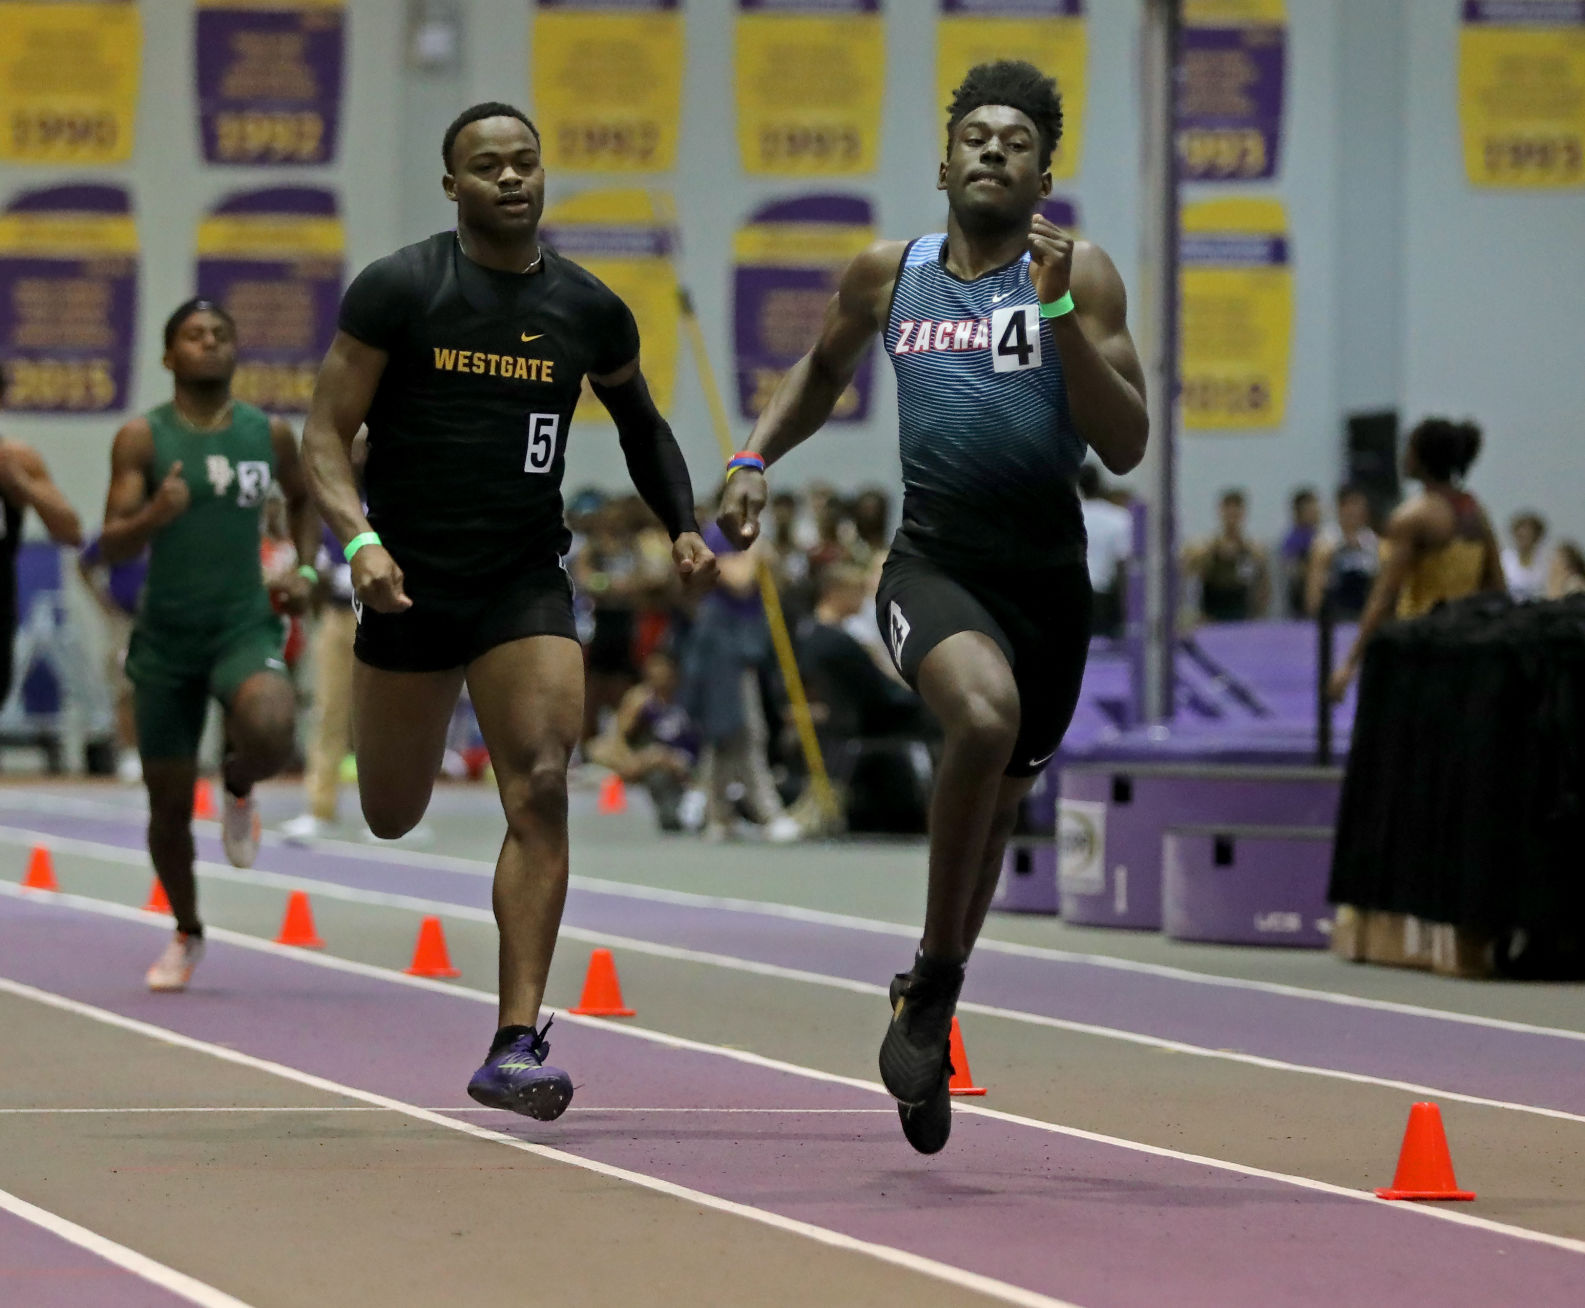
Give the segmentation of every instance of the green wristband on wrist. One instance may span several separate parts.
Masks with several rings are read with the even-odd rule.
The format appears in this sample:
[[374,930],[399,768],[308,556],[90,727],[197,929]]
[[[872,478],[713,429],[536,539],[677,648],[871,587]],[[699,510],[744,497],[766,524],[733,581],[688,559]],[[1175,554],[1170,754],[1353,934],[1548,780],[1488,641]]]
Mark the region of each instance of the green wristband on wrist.
[[366,545],[378,545],[382,543],[378,534],[372,531],[367,531],[356,536],[345,545],[344,556],[348,564],[352,561],[355,554]]
[[1046,319],[1053,319],[1062,317],[1074,311],[1075,305],[1070,290],[1059,299],[1049,303],[1041,303],[1039,307],[1039,317]]
[[316,568],[310,564],[300,564],[297,570],[297,574],[307,580],[310,585],[317,585],[319,581],[319,574]]

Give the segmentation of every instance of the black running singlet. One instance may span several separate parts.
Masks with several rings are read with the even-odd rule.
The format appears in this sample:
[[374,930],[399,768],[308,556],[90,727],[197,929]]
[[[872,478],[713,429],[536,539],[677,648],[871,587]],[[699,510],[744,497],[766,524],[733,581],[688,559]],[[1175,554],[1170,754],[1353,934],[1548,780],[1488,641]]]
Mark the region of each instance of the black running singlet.
[[390,355],[368,414],[369,458],[365,476],[369,521],[405,573],[405,587],[415,597],[492,589],[503,578],[556,560],[569,546],[561,493],[568,430],[585,375],[614,373],[639,354],[638,331],[627,305],[591,274],[543,245],[543,265],[533,274],[510,274],[484,268],[465,257],[454,233],[447,231],[400,250],[368,266],[347,289],[338,324],[346,333]]

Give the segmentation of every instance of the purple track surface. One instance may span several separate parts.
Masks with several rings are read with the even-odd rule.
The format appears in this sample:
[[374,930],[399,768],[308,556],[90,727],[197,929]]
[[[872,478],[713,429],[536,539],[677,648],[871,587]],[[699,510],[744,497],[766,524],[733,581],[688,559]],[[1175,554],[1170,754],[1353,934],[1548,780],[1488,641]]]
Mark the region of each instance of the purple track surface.
[[[1166,1285],[1177,1308],[1423,1302],[1449,1308],[1492,1304],[1520,1285],[1527,1304],[1577,1304],[1585,1266],[1579,1255],[1506,1235],[1436,1221],[1421,1213],[974,1115],[958,1114],[954,1152],[933,1161],[911,1155],[885,1117],[607,1113],[581,1110],[577,1100],[565,1120],[548,1126],[490,1113],[477,1119],[527,1139],[935,1259],[1094,1308],[1158,1302]],[[158,938],[157,926],[86,913],[45,899],[0,898],[0,974],[32,986],[415,1105],[466,1107],[462,1084],[482,1054],[478,1002],[214,942],[198,988],[183,997],[151,996],[135,984]],[[703,1052],[668,1048],[618,1031],[583,1025],[556,1031],[556,1060],[573,1070],[581,1102],[609,1108],[713,1107],[872,1108],[887,1103],[881,1096]]]

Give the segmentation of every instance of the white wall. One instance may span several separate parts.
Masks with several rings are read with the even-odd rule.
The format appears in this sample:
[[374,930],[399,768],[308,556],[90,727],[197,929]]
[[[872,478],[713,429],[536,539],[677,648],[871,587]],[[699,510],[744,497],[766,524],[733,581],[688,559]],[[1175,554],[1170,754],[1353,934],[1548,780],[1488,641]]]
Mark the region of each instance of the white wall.
[[[1538,506],[1563,530],[1585,536],[1578,457],[1585,411],[1585,240],[1585,193],[1474,192],[1463,179],[1456,109],[1457,5],[1440,0],[1290,0],[1287,136],[1281,176],[1237,192],[1281,197],[1290,215],[1297,306],[1287,422],[1274,433],[1185,433],[1180,463],[1180,518],[1186,535],[1208,530],[1219,489],[1238,484],[1251,491],[1254,529],[1269,538],[1283,529],[1288,493],[1300,483],[1329,487],[1339,475],[1343,414],[1351,408],[1398,404],[1410,419],[1431,410],[1473,414],[1492,438],[1473,483],[1501,517],[1523,504]],[[417,74],[404,61],[405,7],[388,0],[349,0],[348,81],[340,159],[328,169],[268,170],[207,167],[197,160],[192,95],[192,5],[174,0],[144,2],[145,52],[136,158],[100,175],[132,188],[143,249],[138,356],[131,413],[168,395],[157,336],[166,313],[193,290],[195,223],[212,201],[232,189],[296,181],[336,188],[347,224],[350,269],[453,221],[440,189],[439,137],[458,108],[496,97],[528,106],[529,0],[464,0],[463,60],[453,73]],[[719,383],[730,384],[730,238],[737,225],[764,200],[819,185],[748,179],[739,172],[731,102],[732,0],[686,0],[688,51],[683,147],[676,175],[643,181],[673,188],[682,222],[681,274],[696,296]],[[1085,232],[1111,252],[1138,302],[1138,0],[1092,0],[1085,154],[1081,175],[1058,190],[1077,199]],[[829,183],[873,197],[881,234],[899,238],[942,227],[945,206],[933,187],[945,113],[934,92],[935,5],[931,0],[888,0],[888,92],[881,164],[876,176]],[[894,389],[889,365],[878,359],[873,419],[820,434],[787,461],[785,479],[897,483]],[[39,446],[87,520],[98,520],[116,415],[85,418],[4,415],[5,430]],[[699,486],[711,485],[718,457],[700,390],[684,351],[673,420]],[[587,422],[571,442],[568,485],[626,483],[611,429]],[[0,193],[83,178],[80,171],[6,167]],[[548,182],[552,197],[610,180],[556,173]],[[1224,188],[1196,188],[1190,200]]]
[[[57,480],[90,527],[101,520],[111,438],[122,421],[169,398],[170,381],[160,362],[162,325],[172,309],[195,292],[196,275],[195,237],[199,219],[220,197],[237,190],[295,184],[327,186],[338,193],[347,234],[349,266],[359,266],[394,245],[398,232],[395,179],[382,162],[396,157],[401,86],[397,77],[400,28],[389,0],[347,0],[349,50],[339,154],[334,165],[302,169],[226,167],[203,164],[199,154],[193,73],[194,5],[171,0],[142,4],[143,62],[134,154],[128,164],[91,170],[11,165],[0,170],[0,198],[8,199],[17,192],[88,179],[124,185],[131,193],[140,244],[139,297],[131,401],[126,413],[75,417],[16,414],[0,416],[5,431],[40,448]],[[30,514],[29,534],[40,530]]]
[[1471,477],[1471,486],[1502,524],[1520,507],[1534,507],[1550,520],[1555,535],[1585,539],[1585,191],[1475,190],[1465,180],[1457,118],[1457,6],[1436,0],[1411,0],[1408,36],[1404,302],[1405,326],[1403,401],[1410,422],[1430,412],[1473,416],[1486,430],[1486,448]]

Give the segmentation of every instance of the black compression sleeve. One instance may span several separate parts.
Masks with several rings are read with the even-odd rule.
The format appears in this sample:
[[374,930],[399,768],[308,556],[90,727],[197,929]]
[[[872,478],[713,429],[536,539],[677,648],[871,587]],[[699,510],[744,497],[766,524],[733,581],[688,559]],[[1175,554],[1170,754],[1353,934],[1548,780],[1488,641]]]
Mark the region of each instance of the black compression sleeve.
[[637,492],[660,519],[672,540],[686,532],[698,532],[692,485],[688,470],[672,430],[655,406],[642,373],[636,373],[630,380],[612,388],[591,382],[594,392],[616,422],[629,473]]

